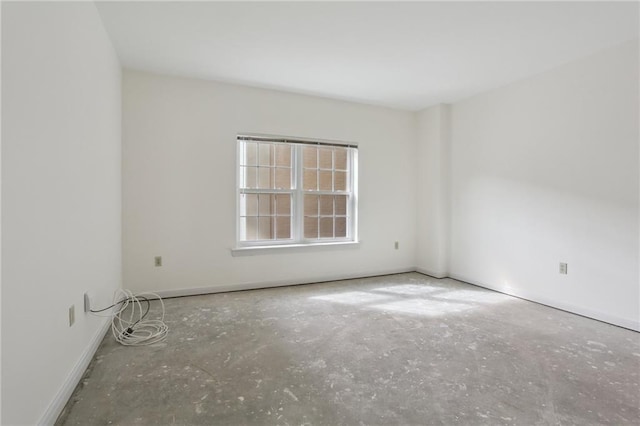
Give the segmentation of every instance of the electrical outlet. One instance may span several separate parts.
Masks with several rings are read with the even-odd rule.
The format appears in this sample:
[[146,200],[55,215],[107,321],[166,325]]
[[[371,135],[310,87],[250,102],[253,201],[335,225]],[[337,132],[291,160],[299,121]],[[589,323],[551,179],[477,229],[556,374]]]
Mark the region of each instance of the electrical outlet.
[[75,305],[72,305],[69,309],[69,325],[70,327],[74,324],[75,320]]
[[161,267],[162,265],[162,257],[160,256],[155,256],[154,261],[155,267]]
[[567,274],[567,267],[568,267],[567,263],[563,263],[561,262],[559,266],[559,273],[562,274]]
[[399,241],[395,241],[395,242],[394,246],[397,251],[399,248]]
[[92,306],[92,297],[90,293],[89,292],[85,292],[84,295],[84,312],[87,313],[91,310]]

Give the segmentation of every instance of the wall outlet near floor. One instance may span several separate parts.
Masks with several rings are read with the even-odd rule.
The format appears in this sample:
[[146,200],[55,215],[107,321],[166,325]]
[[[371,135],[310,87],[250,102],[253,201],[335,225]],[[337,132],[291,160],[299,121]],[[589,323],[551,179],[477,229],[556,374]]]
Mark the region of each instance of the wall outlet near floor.
[[74,324],[75,320],[75,305],[72,305],[69,309],[69,325],[70,327]]
[[162,265],[162,256],[155,256],[154,259],[154,263],[155,267],[161,267]]
[[562,274],[567,274],[567,263],[562,263],[562,261],[559,265],[559,273]]
[[395,241],[395,242],[394,246],[397,251],[399,248],[399,241]]
[[92,307],[92,296],[89,292],[85,292],[84,295],[84,312],[86,313],[90,311]]

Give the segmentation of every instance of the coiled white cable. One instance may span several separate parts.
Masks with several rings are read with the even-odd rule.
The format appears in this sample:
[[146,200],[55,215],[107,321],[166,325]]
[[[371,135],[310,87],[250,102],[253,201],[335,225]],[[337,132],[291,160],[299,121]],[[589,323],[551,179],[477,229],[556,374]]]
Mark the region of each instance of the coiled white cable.
[[[131,291],[122,289],[116,292],[114,296],[113,310],[109,316],[111,317],[111,328],[113,336],[118,343],[128,346],[138,346],[154,344],[163,340],[167,335],[168,331],[168,327],[164,322],[165,309],[164,304],[160,296],[154,293],[140,293],[134,295]],[[144,319],[149,312],[151,299],[156,299],[161,303],[162,313],[160,319]],[[142,303],[147,303],[147,310],[143,309]],[[107,316],[96,314],[102,311],[92,311],[95,315],[102,316]]]

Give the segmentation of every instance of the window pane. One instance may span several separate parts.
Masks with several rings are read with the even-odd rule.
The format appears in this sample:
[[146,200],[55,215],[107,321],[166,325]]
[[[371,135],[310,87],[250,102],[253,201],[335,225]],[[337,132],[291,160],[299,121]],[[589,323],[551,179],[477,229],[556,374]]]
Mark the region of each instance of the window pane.
[[258,225],[256,217],[248,217],[240,219],[243,226],[241,226],[241,236],[244,232],[245,240],[250,241],[256,240],[257,236],[257,227]]
[[268,166],[272,165],[272,152],[274,148],[273,144],[263,143],[259,143],[259,166]]
[[343,148],[336,148],[334,152],[335,160],[335,169],[342,170],[347,170],[347,149]]
[[319,156],[319,167],[323,169],[331,169],[332,167],[332,154],[333,150],[329,148],[322,148],[318,150]]
[[241,217],[239,223],[239,237],[240,241],[245,241],[247,240],[246,235],[246,219],[243,217]]
[[270,189],[271,187],[271,173],[272,169],[268,168],[261,167],[259,168],[258,169],[258,188],[263,189]]
[[335,186],[334,190],[339,191],[346,191],[347,187],[347,174],[346,172],[336,171],[335,173],[334,171]]
[[333,238],[333,218],[329,217],[329,218],[320,217],[320,238]]
[[257,166],[257,144],[250,142],[245,142],[244,145],[245,152],[244,159],[244,164],[250,166]]
[[271,215],[273,214],[272,205],[272,197],[274,197],[274,195],[268,194],[260,194],[259,197],[259,212],[260,216],[266,216]]
[[240,199],[240,216],[257,216],[258,208],[258,196],[255,194],[241,194]]
[[291,180],[291,169],[287,168],[276,168],[275,171],[275,189],[292,189]]
[[259,225],[258,232],[258,239],[260,240],[273,239],[272,226],[272,217],[258,217],[258,224]]
[[347,213],[347,196],[340,195],[336,195],[338,196],[335,196],[335,215],[346,215]]
[[304,238],[317,239],[318,237],[318,219],[315,217],[304,217]]
[[306,190],[317,190],[317,171],[314,169],[306,169],[304,170],[303,179],[303,189]]
[[247,188],[256,188],[256,184],[257,168],[253,167],[243,167],[242,174],[243,172],[244,178],[245,179],[241,179],[244,186],[242,187]]
[[317,168],[317,148],[313,147],[303,147],[303,168]]
[[283,167],[291,167],[291,146],[287,145],[276,145],[276,166]]
[[304,194],[304,216],[317,216],[319,212],[318,207],[318,195],[310,195]]
[[320,198],[320,215],[327,215],[331,216],[334,214],[333,211],[333,196],[331,195],[321,195]]
[[246,194],[240,194],[239,205],[239,214],[242,218],[242,216],[246,216]]
[[322,190],[331,191],[332,189],[332,172],[330,171],[325,171],[321,170],[317,173],[319,173],[319,189]]
[[338,217],[336,218],[335,219],[335,237],[338,238],[343,238],[347,236],[346,229],[346,218],[344,217]]
[[291,219],[287,216],[281,216],[276,218],[276,239],[287,239],[291,238],[290,223]]
[[291,196],[288,194],[279,194],[275,196],[276,200],[276,214],[280,216],[290,216],[291,212]]

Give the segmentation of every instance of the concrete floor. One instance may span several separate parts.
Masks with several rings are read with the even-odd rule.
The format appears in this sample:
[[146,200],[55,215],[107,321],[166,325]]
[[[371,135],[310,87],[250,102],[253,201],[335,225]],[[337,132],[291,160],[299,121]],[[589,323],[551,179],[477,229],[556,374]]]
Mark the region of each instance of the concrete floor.
[[125,347],[115,343],[110,333],[102,343],[90,367],[58,420],[58,425],[121,424],[323,425],[454,424],[640,424],[640,334],[620,328],[448,279],[438,280],[415,273],[301,286],[170,299],[166,301],[169,335],[166,341],[149,347]]

